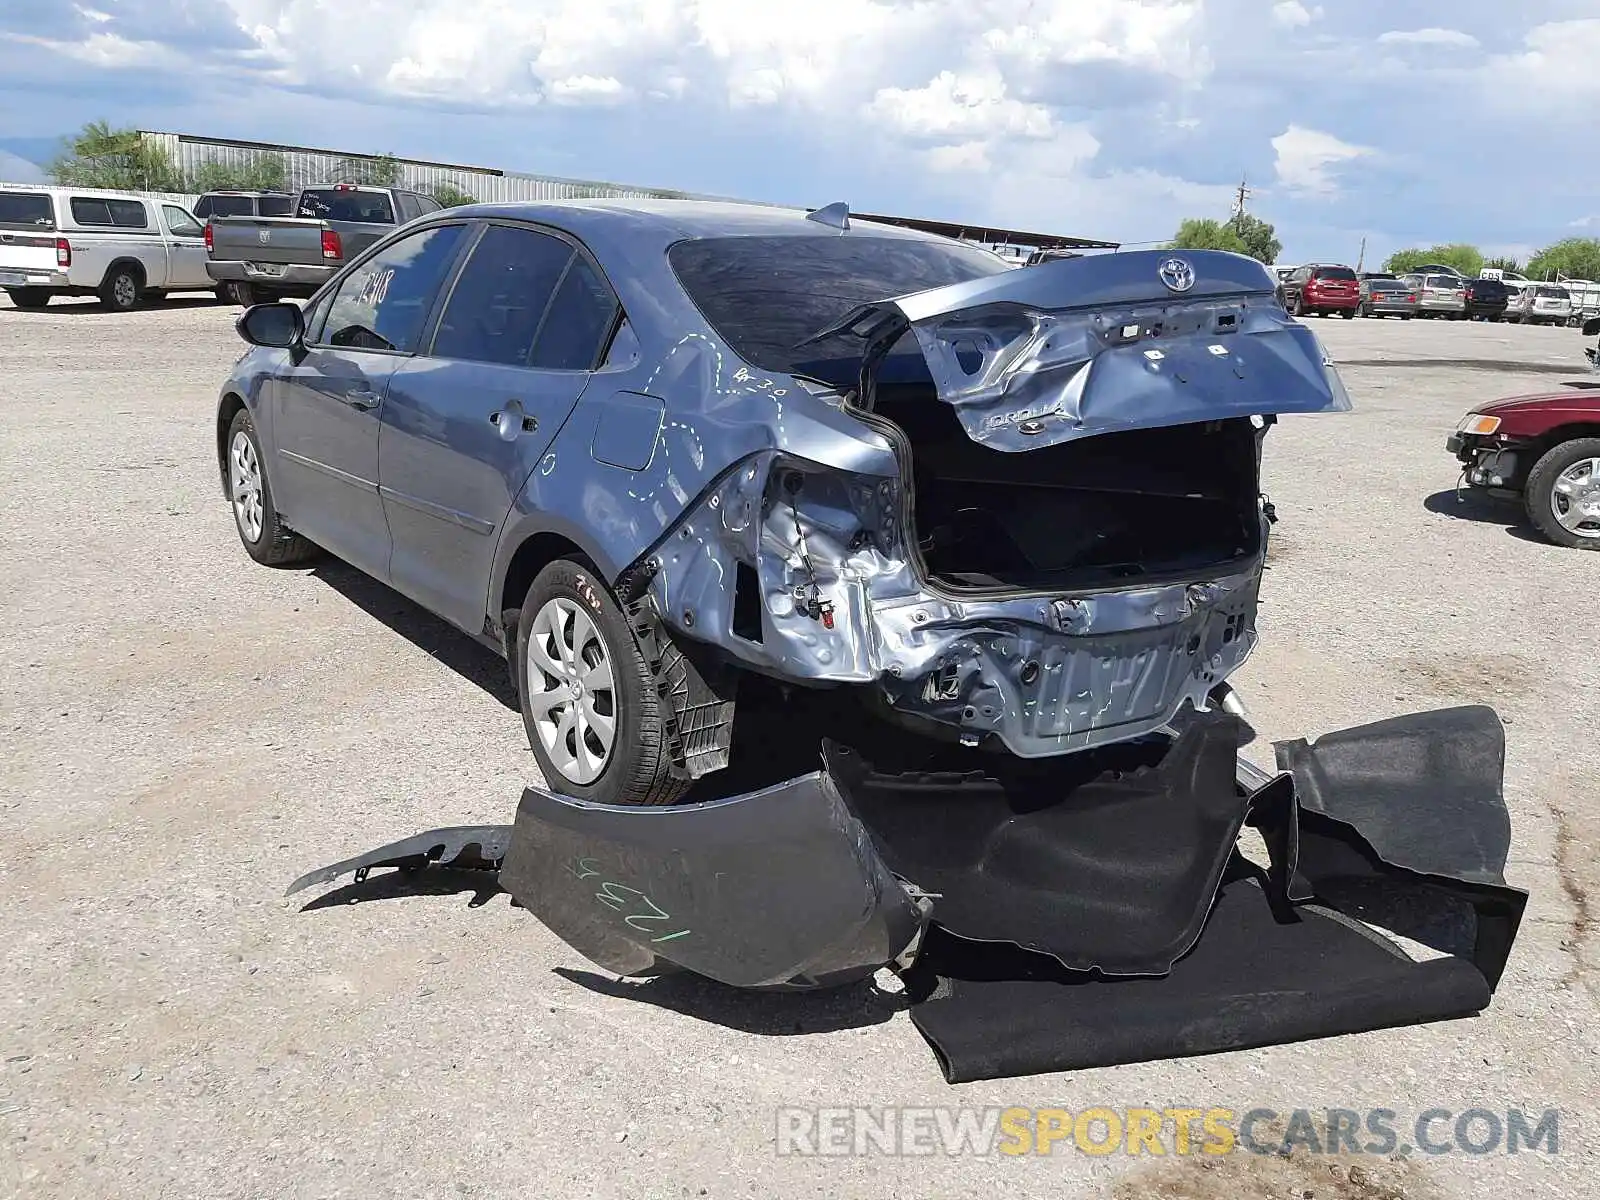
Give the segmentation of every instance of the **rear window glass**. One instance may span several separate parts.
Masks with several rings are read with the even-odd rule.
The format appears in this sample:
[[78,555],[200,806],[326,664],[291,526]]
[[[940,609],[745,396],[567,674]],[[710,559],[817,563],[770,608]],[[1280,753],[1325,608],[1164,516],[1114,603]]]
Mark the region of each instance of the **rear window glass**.
[[1316,269],[1316,278],[1324,280],[1339,280],[1356,281],[1357,277],[1354,271],[1347,267],[1328,267]]
[[1374,279],[1369,282],[1369,290],[1373,292],[1398,292],[1406,290],[1406,285],[1398,280],[1390,279]]
[[248,196],[238,196],[224,195],[203,198],[209,203],[209,215],[220,217],[248,216],[254,214],[253,199]]
[[1566,289],[1555,287],[1541,286],[1537,290],[1537,294],[1538,298],[1569,300],[1571,295]]
[[745,360],[768,371],[794,371],[801,366],[859,356],[860,341],[842,338],[796,350],[797,346],[860,305],[931,288],[1009,272],[1011,268],[997,256],[975,247],[909,239],[835,234],[830,236],[767,236],[710,238],[677,242],[667,254],[681,285],[715,331]]
[[47,194],[0,192],[0,227],[11,229],[55,229],[55,224],[50,198]]
[[388,193],[331,189],[308,189],[300,194],[296,215],[303,218],[362,223],[395,223],[395,216]]
[[290,217],[295,211],[295,201],[293,197],[285,195],[259,197],[259,215],[267,217]]
[[83,226],[100,226],[124,228],[148,228],[148,217],[145,206],[141,201],[133,200],[74,197],[69,201],[74,223]]

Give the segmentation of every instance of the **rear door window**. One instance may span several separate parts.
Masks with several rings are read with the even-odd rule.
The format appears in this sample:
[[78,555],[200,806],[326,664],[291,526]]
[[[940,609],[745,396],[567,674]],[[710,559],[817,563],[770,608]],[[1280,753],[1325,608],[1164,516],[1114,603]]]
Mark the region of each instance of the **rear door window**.
[[149,227],[148,213],[143,201],[106,198],[72,197],[69,203],[74,222],[81,226],[144,229]]
[[321,339],[328,346],[414,353],[442,283],[454,262],[465,226],[447,225],[423,230],[392,243],[353,269],[338,285]]
[[11,230],[54,230],[55,220],[50,195],[41,193],[0,192],[0,228]]
[[399,219],[401,223],[408,222],[420,216],[421,212],[415,198],[410,193],[398,192],[395,197],[399,210]]
[[542,369],[587,371],[594,368],[604,340],[613,326],[618,305],[609,287],[580,254],[574,257],[556,292],[534,344],[529,366]]
[[506,226],[489,226],[479,240],[457,280],[441,316],[431,352],[435,356],[512,366],[529,366],[532,351],[552,297],[574,255],[572,247],[560,239],[533,230]]

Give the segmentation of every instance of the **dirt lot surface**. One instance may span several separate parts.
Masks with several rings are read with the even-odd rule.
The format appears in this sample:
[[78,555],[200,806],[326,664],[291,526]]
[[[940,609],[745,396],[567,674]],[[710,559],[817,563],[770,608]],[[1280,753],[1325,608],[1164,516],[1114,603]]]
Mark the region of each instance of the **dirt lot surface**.
[[[623,985],[595,971],[502,895],[475,907],[468,891],[303,910],[280,895],[299,873],[423,828],[507,820],[534,768],[498,660],[397,596],[337,565],[281,572],[253,566],[238,545],[214,466],[216,387],[241,349],[228,308],[182,301],[120,317],[77,302],[23,314],[0,300],[0,816],[7,838],[0,974],[0,1194],[35,1197],[617,1196],[1020,1197],[1591,1197],[1598,1194],[1596,1132],[1600,727],[1600,556],[1532,541],[1514,510],[1456,504],[1445,435],[1473,400],[1588,383],[1576,332],[1477,324],[1311,321],[1344,367],[1356,414],[1286,420],[1268,439],[1267,486],[1282,518],[1261,608],[1262,647],[1238,681],[1265,739],[1311,734],[1424,707],[1488,701],[1507,721],[1514,883],[1532,891],[1529,915],[1494,1006],[1482,1018],[1251,1052],[951,1088],[894,998],[864,987],[824,997],[756,997],[683,982]],[[794,1159],[773,1152],[777,1105],[1059,1106],[1396,1109],[1403,1124],[1427,1108],[1561,1109],[1560,1153],[1370,1157],[1357,1164],[1236,1156],[1217,1162],[1054,1156]]]

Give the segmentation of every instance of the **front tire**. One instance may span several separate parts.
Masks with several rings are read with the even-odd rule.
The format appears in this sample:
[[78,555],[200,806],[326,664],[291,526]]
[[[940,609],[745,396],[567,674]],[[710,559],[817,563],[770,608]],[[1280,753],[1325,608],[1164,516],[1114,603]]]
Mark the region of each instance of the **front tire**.
[[236,530],[247,553],[259,564],[270,566],[296,565],[319,555],[318,547],[283,526],[277,513],[263,463],[261,447],[248,409],[241,409],[231,421],[228,436],[228,459],[229,489]]
[[46,307],[50,302],[52,295],[48,288],[37,287],[7,288],[7,293],[13,304],[20,309],[37,311]]
[[667,805],[681,798],[691,781],[675,777],[671,770],[666,707],[628,620],[598,575],[584,562],[558,558],[538,573],[523,602],[517,632],[518,692],[529,743],[549,789],[591,803],[614,805]]
[[1600,438],[1580,438],[1560,443],[1544,454],[1530,471],[1524,491],[1524,503],[1530,519],[1539,532],[1556,545],[1577,549],[1600,550]]

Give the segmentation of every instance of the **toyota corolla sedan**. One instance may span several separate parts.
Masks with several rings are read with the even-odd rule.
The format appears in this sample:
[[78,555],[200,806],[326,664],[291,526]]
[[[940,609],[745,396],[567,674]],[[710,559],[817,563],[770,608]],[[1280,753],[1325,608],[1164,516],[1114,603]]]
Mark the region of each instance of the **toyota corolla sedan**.
[[1272,276],[1251,258],[1218,252],[1139,252],[1047,262],[1018,269],[962,241],[852,219],[842,204],[813,212],[688,201],[577,201],[455,208],[407,224],[348,265],[305,304],[258,304],[237,321],[250,349],[222,388],[216,421],[218,464],[244,549],[261,564],[287,565],[325,551],[347,561],[508,657],[532,750],[552,791],[603,803],[668,803],[727,762],[742,681],[758,674],[794,687],[848,689],[881,717],[981,750],[1039,759],[1149,734],[1219,699],[1224,681],[1250,654],[1271,508],[1259,490],[1261,444],[1277,414],[1347,410],[1349,399],[1317,339],[1276,303]]

